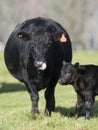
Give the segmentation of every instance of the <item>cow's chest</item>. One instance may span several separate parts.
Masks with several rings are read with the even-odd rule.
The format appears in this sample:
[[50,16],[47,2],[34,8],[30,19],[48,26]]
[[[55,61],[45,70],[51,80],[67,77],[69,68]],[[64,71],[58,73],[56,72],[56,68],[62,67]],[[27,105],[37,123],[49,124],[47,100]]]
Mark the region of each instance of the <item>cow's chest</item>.
[[[36,68],[32,67],[33,68],[29,68],[28,71],[28,75],[29,79],[36,87],[38,91],[42,89],[46,88],[49,83],[50,78],[49,78],[48,74],[45,73],[47,72],[37,70]],[[29,65],[29,67],[30,67],[30,66]]]

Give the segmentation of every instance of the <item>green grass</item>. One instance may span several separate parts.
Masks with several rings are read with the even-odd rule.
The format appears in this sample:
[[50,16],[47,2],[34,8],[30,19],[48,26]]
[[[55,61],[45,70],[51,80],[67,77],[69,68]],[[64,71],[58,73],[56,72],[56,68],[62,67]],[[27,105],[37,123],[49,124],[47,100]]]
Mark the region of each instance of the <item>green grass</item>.
[[[74,108],[76,100],[76,94],[73,89],[72,86],[63,86],[57,85],[55,94],[56,100],[56,107],[55,112],[53,112],[51,117],[44,117],[44,109],[45,103],[44,94],[44,90],[39,92],[40,96],[40,99],[39,104],[40,114],[38,115],[33,115],[30,113],[31,109],[31,102],[29,96],[29,95],[25,89],[24,85],[22,84],[17,80],[11,76],[5,66],[3,58],[3,53],[0,53],[0,130],[98,130],[98,99],[96,96],[96,101],[93,107],[91,120],[87,121],[84,117],[85,111],[82,112],[82,116],[76,120],[70,116],[74,113]],[[73,63],[78,62],[82,64],[98,64],[98,52],[97,52],[78,51],[73,53]]]

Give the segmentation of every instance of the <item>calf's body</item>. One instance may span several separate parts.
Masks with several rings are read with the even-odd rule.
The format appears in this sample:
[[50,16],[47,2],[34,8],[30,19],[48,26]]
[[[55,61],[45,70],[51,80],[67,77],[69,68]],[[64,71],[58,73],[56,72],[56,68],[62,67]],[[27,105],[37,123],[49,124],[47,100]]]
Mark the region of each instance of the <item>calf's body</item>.
[[59,83],[62,84],[69,84],[73,85],[73,87],[77,94],[77,98],[76,109],[75,116],[76,118],[79,117],[81,111],[84,106],[85,106],[86,112],[86,119],[89,119],[90,118],[90,114],[91,108],[94,102],[96,94],[97,96],[98,94],[98,66],[94,65],[79,65],[77,62],[75,65],[63,63],[63,67],[61,72],[61,76],[59,80]]

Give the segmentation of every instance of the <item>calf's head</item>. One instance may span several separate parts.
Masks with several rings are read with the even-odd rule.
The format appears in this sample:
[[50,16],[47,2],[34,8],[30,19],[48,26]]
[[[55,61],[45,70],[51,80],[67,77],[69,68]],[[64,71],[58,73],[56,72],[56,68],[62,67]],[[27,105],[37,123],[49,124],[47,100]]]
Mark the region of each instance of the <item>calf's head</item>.
[[77,80],[78,75],[78,71],[79,63],[75,63],[75,65],[68,63],[67,64],[64,60],[63,65],[61,72],[61,75],[59,79],[59,83],[63,85],[71,84]]

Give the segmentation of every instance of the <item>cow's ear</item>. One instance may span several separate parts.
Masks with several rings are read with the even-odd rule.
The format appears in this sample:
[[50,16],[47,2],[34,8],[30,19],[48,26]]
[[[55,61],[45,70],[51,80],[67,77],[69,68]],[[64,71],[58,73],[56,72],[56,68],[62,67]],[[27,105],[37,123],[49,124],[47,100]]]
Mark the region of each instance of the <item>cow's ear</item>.
[[29,34],[25,32],[19,32],[17,35],[17,37],[25,40],[29,40],[30,38]]
[[54,41],[57,42],[66,43],[67,42],[67,38],[64,33],[55,32],[54,34],[53,32]]
[[18,33],[17,37],[18,35],[18,38],[23,38],[24,36],[24,34],[22,33]]
[[79,66],[79,62],[76,62],[74,65],[74,66],[77,70]]
[[59,41],[63,43],[67,42],[67,39],[63,33],[62,34],[59,39]]

